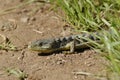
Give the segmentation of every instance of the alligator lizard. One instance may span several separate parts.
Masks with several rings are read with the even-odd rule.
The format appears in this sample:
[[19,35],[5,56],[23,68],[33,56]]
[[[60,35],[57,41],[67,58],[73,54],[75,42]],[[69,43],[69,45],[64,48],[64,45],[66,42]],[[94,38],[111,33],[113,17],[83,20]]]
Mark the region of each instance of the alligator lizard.
[[72,53],[76,50],[74,49],[81,49],[89,47],[88,45],[90,44],[88,40],[84,39],[87,38],[94,41],[99,41],[98,38],[95,37],[95,35],[100,35],[97,33],[93,33],[91,34],[85,33],[81,34],[75,35],[69,35],[71,36],[57,38],[49,39],[44,39],[31,42],[28,46],[28,48],[34,51],[38,51],[40,53],[52,53],[58,51],[64,51],[69,50],[71,54]]

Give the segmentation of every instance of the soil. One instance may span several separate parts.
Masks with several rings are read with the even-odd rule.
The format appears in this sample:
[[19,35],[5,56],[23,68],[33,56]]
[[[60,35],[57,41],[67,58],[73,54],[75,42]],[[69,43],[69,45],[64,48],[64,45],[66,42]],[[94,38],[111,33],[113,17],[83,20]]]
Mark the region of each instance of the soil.
[[[74,33],[73,31],[72,33],[70,27],[66,26],[64,25],[66,25],[54,11],[49,11],[50,4],[45,4],[41,6],[37,3],[32,3],[32,4],[19,8],[15,9],[14,11],[4,15],[0,15],[0,34],[1,34],[7,37],[12,43],[14,45],[17,47],[23,49],[19,51],[10,51],[0,50],[0,80],[19,80],[19,78],[14,74],[10,74],[5,70],[8,69],[18,69],[22,71],[26,74],[26,78],[22,79],[25,80],[97,80],[96,76],[93,76],[77,74],[77,72],[85,72],[98,75],[102,75],[106,74],[105,72],[105,68],[104,64],[106,64],[106,63],[105,59],[100,56],[99,54],[92,50],[88,49],[81,52],[77,52],[74,54],[64,54],[64,52],[60,53],[54,53],[50,55],[43,55],[45,56],[38,55],[38,52],[35,52],[28,49],[25,47],[31,42],[40,39],[53,38],[66,36],[71,34],[75,34]],[[23,2],[21,1],[23,0],[0,0],[0,10],[2,10],[18,5]]]

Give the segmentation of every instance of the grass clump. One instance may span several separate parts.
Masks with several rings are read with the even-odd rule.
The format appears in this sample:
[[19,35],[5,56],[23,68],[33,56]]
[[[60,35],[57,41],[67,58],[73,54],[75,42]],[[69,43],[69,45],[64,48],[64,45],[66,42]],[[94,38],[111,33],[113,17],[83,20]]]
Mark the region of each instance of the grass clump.
[[17,47],[13,45],[9,39],[5,36],[1,34],[0,35],[1,38],[2,36],[3,40],[0,44],[0,50],[4,50],[8,51],[9,50],[13,51],[17,51]]
[[64,12],[66,15],[65,20],[66,18],[67,22],[71,24],[75,29],[76,30],[88,30],[86,31],[93,30],[91,31],[96,30],[97,30],[101,28],[106,27],[104,28],[111,26],[108,24],[106,24],[106,20],[107,21],[109,22],[111,18],[112,16],[112,18],[116,17],[115,14],[116,16],[119,12],[118,11],[120,8],[119,9],[120,5],[119,0],[50,0],[50,2],[56,2],[54,3],[58,5],[57,6],[61,7],[61,8]]
[[89,40],[93,45],[94,50],[95,50],[103,55],[103,57],[105,57],[108,61],[109,65],[107,65],[108,67],[108,74],[107,74],[109,79],[107,80],[120,80],[120,33],[119,28],[120,30],[119,26],[118,28],[114,27],[111,27],[109,31],[102,30],[104,31],[100,33],[100,36],[96,36],[100,41],[100,43],[94,42],[96,41]]
[[25,80],[25,79],[27,76],[24,72],[19,69],[7,69],[7,72],[10,74],[12,74],[19,78],[19,80]]

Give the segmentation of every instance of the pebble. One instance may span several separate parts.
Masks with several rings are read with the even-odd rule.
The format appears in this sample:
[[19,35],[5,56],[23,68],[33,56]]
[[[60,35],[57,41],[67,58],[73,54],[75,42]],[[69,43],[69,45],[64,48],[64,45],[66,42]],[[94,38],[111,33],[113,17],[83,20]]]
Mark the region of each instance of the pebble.
[[29,17],[23,17],[19,20],[24,23],[28,23],[30,19]]
[[0,30],[3,31],[11,31],[16,29],[17,28],[17,24],[15,22],[11,21],[2,21],[4,22],[0,22]]

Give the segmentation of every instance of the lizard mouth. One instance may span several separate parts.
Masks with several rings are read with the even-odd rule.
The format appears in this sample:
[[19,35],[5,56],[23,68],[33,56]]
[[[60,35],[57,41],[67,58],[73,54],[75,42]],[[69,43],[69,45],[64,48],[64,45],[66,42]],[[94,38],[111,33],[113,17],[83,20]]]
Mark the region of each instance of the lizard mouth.
[[50,53],[54,51],[54,50],[49,47],[42,48],[38,47],[35,47],[34,45],[34,47],[30,45],[29,44],[28,49],[39,52],[40,53]]

